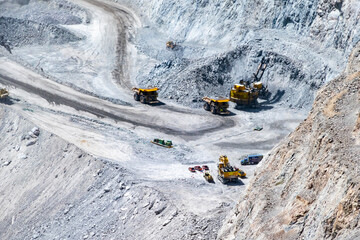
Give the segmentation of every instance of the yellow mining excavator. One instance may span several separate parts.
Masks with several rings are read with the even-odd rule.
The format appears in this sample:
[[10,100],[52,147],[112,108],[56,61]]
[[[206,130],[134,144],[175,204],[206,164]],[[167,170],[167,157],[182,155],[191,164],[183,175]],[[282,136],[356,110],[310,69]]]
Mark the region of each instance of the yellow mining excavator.
[[227,110],[229,106],[229,99],[221,98],[215,99],[207,97],[203,97],[202,100],[205,102],[203,106],[206,111],[210,111],[214,114],[228,114],[231,113]]
[[0,99],[4,99],[8,97],[9,95],[8,89],[7,91],[5,88],[1,88],[0,91]]
[[237,106],[244,106],[255,107],[258,105],[257,101],[259,94],[258,90],[253,89],[248,86],[244,84],[235,84],[231,90],[230,91],[230,101],[231,101],[237,104]]
[[142,103],[148,103],[152,104],[160,102],[157,99],[158,95],[157,91],[160,89],[156,88],[157,87],[145,89],[133,87],[132,90],[134,93],[134,99],[135,101],[139,101]]
[[267,66],[267,61],[264,57],[260,63],[257,69],[256,73],[253,74],[252,81],[245,81],[241,80],[239,84],[235,84],[230,91],[230,100],[238,105],[237,106],[258,107],[258,100],[259,96],[265,97],[268,93],[267,86],[264,86],[261,79]]
[[167,42],[166,43],[166,47],[169,49],[174,49],[176,47],[176,43],[172,42],[174,41],[169,41]]
[[230,165],[228,158],[226,155],[222,155],[221,157],[220,155],[218,166],[218,179],[223,183],[227,183],[233,181],[237,181],[238,179],[238,177],[245,177],[246,175],[246,173],[239,169]]

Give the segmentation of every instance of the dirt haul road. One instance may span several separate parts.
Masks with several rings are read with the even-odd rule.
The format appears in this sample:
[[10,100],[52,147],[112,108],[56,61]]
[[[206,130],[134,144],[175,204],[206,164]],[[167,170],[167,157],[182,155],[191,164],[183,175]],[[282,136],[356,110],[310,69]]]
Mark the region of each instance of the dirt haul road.
[[[116,54],[115,63],[111,69],[112,75],[118,83],[121,100],[131,100],[133,106],[117,105],[77,91],[69,87],[56,83],[29,70],[5,58],[0,58],[0,82],[6,85],[11,85],[22,89],[32,94],[38,95],[49,102],[68,106],[81,111],[88,112],[97,116],[111,119],[124,124],[129,124],[131,129],[140,126],[149,130],[188,140],[197,140],[197,145],[201,147],[199,151],[203,150],[208,151],[208,145],[215,143],[221,149],[225,149],[228,144],[222,144],[218,142],[225,141],[230,136],[232,141],[254,150],[268,151],[268,145],[265,149],[259,144],[254,144],[259,136],[248,131],[255,124],[265,122],[269,123],[281,120],[290,120],[291,126],[287,126],[285,130],[274,128],[262,132],[261,139],[273,145],[293,128],[303,116],[285,113],[281,110],[273,111],[269,114],[265,112],[243,113],[235,116],[227,117],[215,116],[201,110],[194,110],[173,105],[157,106],[152,107],[133,102],[130,89],[132,84],[128,73],[134,70],[133,58],[136,58],[136,52],[128,40],[135,34],[135,28],[141,25],[139,19],[129,10],[117,4],[93,0],[88,2],[77,0],[73,2],[89,10],[93,16],[93,22],[96,22],[95,27],[99,32],[93,30],[90,34],[96,36],[91,41],[80,44],[83,49],[91,52],[94,56],[104,51],[108,52],[116,48]],[[114,79],[101,79],[99,83],[101,85],[106,81],[113,81]],[[248,132],[244,136],[244,131]]]
[[[11,73],[3,74],[6,70],[2,67],[8,66],[11,69],[12,62],[2,62],[0,73],[0,83],[5,85],[12,86],[22,89],[28,92],[39,96],[52,103],[66,105],[80,111],[88,112],[99,117],[107,117],[118,122],[122,122],[129,123],[135,126],[140,126],[148,128],[171,135],[184,136],[200,136],[206,133],[223,130],[223,129],[236,126],[233,120],[226,118],[215,117],[211,119],[205,116],[197,116],[191,113],[187,114],[173,113],[174,117],[170,120],[168,110],[145,111],[141,108],[123,106],[110,103],[104,100],[101,100],[91,96],[77,92],[72,89],[53,82],[35,74],[32,79],[23,75],[17,79],[6,76]],[[161,119],[162,114],[167,116],[167,119]],[[190,117],[192,121],[182,121]],[[26,69],[22,69],[21,73],[26,72]],[[144,106],[149,108],[149,106]]]
[[[119,122],[124,122],[148,128],[171,135],[182,136],[197,136],[235,126],[235,122],[233,120],[216,116],[210,119],[205,115],[201,116],[197,116],[191,113],[184,113],[184,111],[175,107],[162,107],[161,110],[139,104],[135,107],[128,107],[112,104],[74,91],[73,89],[62,86],[37,75],[32,76],[32,81],[23,75],[19,74],[18,77],[10,77],[6,71],[13,68],[14,64],[9,61],[2,64],[2,72],[0,72],[0,82],[6,85],[11,85],[40,96],[50,102],[66,105],[75,109],[91,113],[99,117],[107,117]],[[133,86],[129,78],[129,74],[126,70],[131,62],[132,54],[127,43],[127,38],[135,33],[131,30],[140,25],[140,21],[136,17],[131,11],[117,4],[106,3],[94,0],[87,2],[76,0],[75,3],[84,7],[99,8],[112,16],[115,22],[118,35],[107,37],[112,37],[116,39],[116,50],[117,60],[113,75],[123,90],[125,94],[132,95],[131,88]],[[25,68],[18,73],[23,73],[28,72]],[[160,117],[166,115],[166,119]],[[190,121],[182,121],[188,119]]]
[[135,29],[139,27],[142,24],[135,14],[131,12],[131,10],[122,6],[118,4],[113,4],[110,2],[105,2],[94,0],[83,2],[85,1],[73,0],[74,3],[84,7],[89,7],[88,3],[101,9],[111,16],[115,20],[117,35],[113,36],[116,40],[116,51],[117,61],[115,67],[113,71],[113,76],[118,84],[123,88],[130,91],[134,84],[131,82],[128,69],[129,69],[133,53],[128,45],[128,39],[134,37],[135,33]]
[[[133,100],[130,88],[135,85],[133,73],[136,69],[137,52],[131,40],[140,23],[135,14],[119,5],[108,2],[73,0],[91,13],[91,23],[68,28],[81,33],[91,29],[84,39],[71,45],[66,44],[53,47],[60,52],[55,54],[57,61],[51,62],[52,58],[46,58],[49,65],[58,65],[56,70],[72,72],[72,63],[65,60],[73,57],[84,63],[80,67],[87,65],[97,73],[100,68],[101,73],[92,78],[78,77],[91,86],[90,90],[80,84],[77,86],[104,97],[117,98],[126,104],[116,104],[61,84],[77,81],[76,76],[88,76],[92,74],[55,76],[51,68],[44,68],[44,75],[39,74],[5,57],[0,57],[0,85],[9,86],[13,104],[8,107],[24,116],[41,129],[52,133],[92,155],[120,165],[133,174],[132,178],[142,185],[159,190],[179,209],[179,215],[196,215],[201,217],[218,218],[231,208],[254,174],[255,166],[246,166],[242,167],[249,177],[232,186],[220,184],[216,177],[216,165],[220,154],[226,154],[234,165],[239,166],[240,155],[255,152],[264,154],[295,127],[304,115],[275,107],[271,110],[247,111],[230,110],[237,114],[225,117],[214,115],[201,109],[191,109],[172,104],[160,106],[143,105]],[[215,184],[207,184],[201,173],[189,173],[188,166],[209,165],[211,173],[215,179]],[[14,50],[14,54],[23,54],[31,58],[38,59],[48,54],[45,46],[36,46],[24,53],[24,48]],[[175,148],[165,149],[150,143],[153,138],[162,138],[174,140]],[[261,132],[254,132],[253,128],[258,125],[265,127]],[[38,49],[43,52],[36,55],[34,49]],[[272,123],[283,121],[280,126]],[[59,84],[52,80],[60,79]],[[91,91],[100,88],[99,92]],[[265,146],[261,141],[267,141]],[[234,147],[231,143],[239,144]]]

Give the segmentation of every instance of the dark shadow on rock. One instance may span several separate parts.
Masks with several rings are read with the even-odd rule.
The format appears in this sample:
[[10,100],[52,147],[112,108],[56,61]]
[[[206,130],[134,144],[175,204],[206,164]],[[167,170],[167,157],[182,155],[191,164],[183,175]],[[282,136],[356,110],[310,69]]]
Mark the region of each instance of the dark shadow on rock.
[[0,99],[0,104],[11,105],[15,104],[14,103],[14,101],[13,100],[15,99],[12,99],[9,97],[8,97],[4,99]]
[[279,102],[284,95],[285,94],[285,90],[277,90],[276,94],[270,99],[270,98],[272,94],[270,92],[270,96],[268,96],[267,100],[268,99],[265,103],[268,104],[274,104]]
[[225,183],[225,185],[232,186],[241,186],[245,185],[241,180],[237,180],[237,181]]

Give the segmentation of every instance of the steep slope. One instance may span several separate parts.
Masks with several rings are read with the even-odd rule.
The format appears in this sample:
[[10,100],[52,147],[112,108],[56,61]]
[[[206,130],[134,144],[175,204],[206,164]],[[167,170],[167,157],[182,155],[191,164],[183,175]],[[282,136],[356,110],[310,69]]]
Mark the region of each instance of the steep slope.
[[318,92],[315,102],[308,118],[303,121],[298,128],[267,156],[248,187],[245,196],[242,197],[231,218],[227,220],[218,236],[219,239],[319,239],[330,238],[353,239],[360,236],[359,216],[360,210],[359,200],[360,192],[359,164],[360,148],[360,74],[358,70],[360,66],[360,46],[357,46],[351,54],[348,66],[342,75],[325,86]]
[[[136,45],[139,51],[150,58],[158,62],[149,73],[140,69],[137,78],[139,86],[159,86],[161,95],[183,104],[198,107],[204,95],[227,96],[230,87],[241,79],[250,79],[262,57],[268,57],[270,61],[263,79],[268,84],[272,94],[267,104],[278,102],[286,106],[310,109],[315,93],[321,85],[337,76],[345,68],[346,60],[353,46],[359,41],[358,32],[359,10],[357,1],[328,1],[324,0],[314,1],[303,0],[291,1],[226,1],[219,0],[171,1],[117,0],[119,2],[127,4],[141,15],[145,26],[138,30]],[[169,39],[178,42],[179,46],[175,51],[166,51],[164,45]]]

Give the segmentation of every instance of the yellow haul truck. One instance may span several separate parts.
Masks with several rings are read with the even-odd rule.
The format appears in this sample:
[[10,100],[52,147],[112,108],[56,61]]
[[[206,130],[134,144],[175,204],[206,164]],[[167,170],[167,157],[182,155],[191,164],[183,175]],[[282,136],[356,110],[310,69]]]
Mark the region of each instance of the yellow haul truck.
[[149,89],[135,88],[136,87],[132,88],[132,90],[134,93],[134,99],[135,101],[139,101],[142,103],[149,103],[151,104],[160,102],[157,99],[158,95],[157,91],[160,89],[156,88],[147,88]]
[[226,155],[222,155],[221,157],[220,155],[218,166],[218,179],[223,183],[227,183],[233,181],[237,181],[238,179],[238,177],[244,177],[247,175],[243,171],[235,167],[231,166],[228,159]]
[[220,98],[218,99],[213,99],[208,97],[204,97],[201,99],[205,102],[203,106],[206,111],[210,111],[214,114],[228,114],[231,113],[227,110],[229,106],[229,99]]

